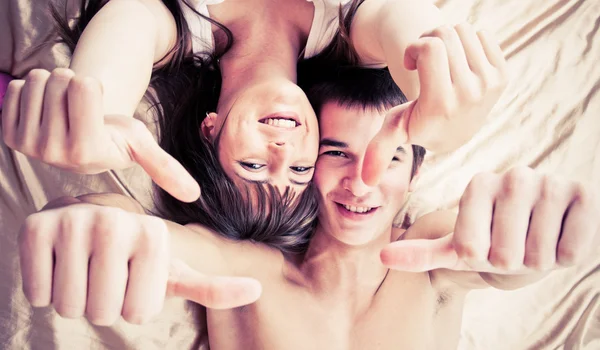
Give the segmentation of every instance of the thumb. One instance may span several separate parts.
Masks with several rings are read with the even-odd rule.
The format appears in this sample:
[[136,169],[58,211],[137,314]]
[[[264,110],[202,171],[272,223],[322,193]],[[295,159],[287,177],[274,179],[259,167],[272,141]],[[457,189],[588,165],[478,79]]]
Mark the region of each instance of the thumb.
[[176,198],[184,202],[192,202],[196,200],[200,197],[201,191],[197,182],[179,162],[159,146],[148,129],[141,123],[136,126],[137,120],[131,119],[131,123],[126,131],[126,138],[133,160],[139,164],[158,186],[162,188]]
[[380,130],[371,141],[368,146],[365,155],[362,172],[362,178],[364,183],[370,186],[376,185],[392,160],[397,148],[408,142],[408,126],[410,114],[414,104],[410,102],[393,108],[389,110],[385,117],[384,122]]
[[194,270],[186,264],[179,260],[172,260],[167,291],[167,296],[173,296],[183,298],[213,309],[227,309],[234,308],[250,304],[258,300],[262,292],[262,287],[259,281],[251,278],[239,277],[225,277],[207,276]]
[[459,258],[453,246],[453,233],[441,238],[432,240],[424,239],[420,239],[399,241],[391,243],[382,250],[380,256],[382,263],[389,268],[396,270],[412,272],[423,272],[441,268],[454,269],[460,268]]

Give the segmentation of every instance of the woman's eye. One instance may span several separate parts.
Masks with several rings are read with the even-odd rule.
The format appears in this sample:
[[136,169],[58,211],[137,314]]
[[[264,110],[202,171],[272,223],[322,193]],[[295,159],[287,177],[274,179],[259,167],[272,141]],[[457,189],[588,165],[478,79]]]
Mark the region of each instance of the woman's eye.
[[262,169],[266,165],[261,164],[245,162],[239,162],[243,167],[250,170],[254,170],[254,171]]
[[293,166],[289,168],[295,173],[298,174],[305,174],[309,172],[313,167],[312,166],[308,167],[297,166]]
[[326,151],[328,152],[324,152],[323,155],[327,155],[335,157],[346,157],[345,153],[344,153],[340,151]]

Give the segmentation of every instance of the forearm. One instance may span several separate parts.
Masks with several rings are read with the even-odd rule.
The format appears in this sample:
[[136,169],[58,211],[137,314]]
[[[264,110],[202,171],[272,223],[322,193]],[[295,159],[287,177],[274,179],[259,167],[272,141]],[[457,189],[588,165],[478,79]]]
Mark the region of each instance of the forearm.
[[[215,233],[198,225],[189,226],[183,226],[168,220],[161,219],[165,224],[169,232],[172,256],[181,260],[202,273],[220,275],[235,275],[241,269],[236,265],[245,266],[254,266],[240,258],[240,253],[250,242],[231,242],[219,236]],[[100,193],[98,194],[88,194],[76,197],[62,197],[48,203],[44,210],[54,209],[79,204],[90,204],[117,208],[139,215],[148,215],[142,206],[132,198],[112,193]],[[211,264],[205,264],[208,260]],[[244,275],[244,269],[240,275]]]
[[358,10],[351,29],[351,36],[352,42],[364,64],[383,64],[387,65],[396,83],[402,90],[410,101],[418,98],[419,84],[417,73],[413,71],[408,71],[404,66],[404,55],[407,47],[424,34],[446,23],[439,9],[431,1],[397,0],[370,0],[363,3]]
[[70,68],[78,75],[95,77],[102,83],[104,94],[104,113],[132,116],[136,108],[148,87],[154,63],[163,58],[174,45],[176,33],[173,23],[170,23],[168,10],[156,0],[111,0],[92,19],[84,31],[73,54]]

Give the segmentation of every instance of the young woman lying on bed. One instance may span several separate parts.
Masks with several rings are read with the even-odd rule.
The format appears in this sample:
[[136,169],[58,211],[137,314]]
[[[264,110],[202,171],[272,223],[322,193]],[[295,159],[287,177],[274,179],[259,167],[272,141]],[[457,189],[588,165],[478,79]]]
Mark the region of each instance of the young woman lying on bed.
[[[307,242],[299,239],[312,229],[303,218],[315,216],[315,200],[309,189],[318,150],[318,128],[315,114],[301,89],[296,85],[296,63],[310,57],[345,64],[389,67],[395,82],[412,102],[395,109],[365,160],[365,182],[374,183],[396,149],[386,141],[410,137],[410,142],[434,151],[447,151],[465,142],[477,130],[502,91],[506,79],[505,62],[498,45],[468,25],[444,26],[438,10],[429,2],[394,0],[343,1],[263,0],[183,3],[172,0],[88,1],[75,29],[63,28],[68,45],[74,49],[70,70],[34,71],[25,79],[11,83],[3,116],[3,137],[9,147],[57,166],[83,173],[96,173],[109,169],[122,169],[138,162],[161,188],[157,199],[162,216],[183,225],[195,221],[231,239],[251,239],[284,249],[293,249]],[[144,125],[131,118],[149,83],[157,101],[161,151]],[[344,16],[338,31],[339,12]]]
[[403,205],[425,153],[422,147],[399,142],[376,184],[366,185],[361,174],[370,140],[382,126],[389,110],[406,101],[387,71],[367,69],[330,67],[302,83],[319,117],[320,145],[314,180],[319,200],[319,216],[307,250],[293,255],[256,242],[234,242],[194,222],[184,226],[146,215],[132,199],[116,195],[96,195],[60,199],[27,219],[19,240],[25,294],[34,306],[52,305],[64,317],[85,317],[97,324],[111,325],[121,314],[129,322],[142,323],[160,310],[166,294],[181,296],[206,306],[210,349],[454,349],[458,341],[464,297],[471,289],[489,287],[514,289],[537,281],[552,270],[576,264],[598,243],[600,224],[597,199],[580,184],[540,174],[526,168],[516,168],[504,174],[481,174],[472,179],[460,201],[460,213],[436,212],[422,217],[406,231],[392,227],[392,220]]

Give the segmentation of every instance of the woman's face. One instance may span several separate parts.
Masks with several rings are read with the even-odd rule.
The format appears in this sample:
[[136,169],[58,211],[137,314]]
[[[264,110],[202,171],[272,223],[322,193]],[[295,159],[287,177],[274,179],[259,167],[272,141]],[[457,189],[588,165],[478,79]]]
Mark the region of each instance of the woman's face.
[[202,127],[203,134],[214,142],[220,133],[218,148],[219,160],[228,176],[236,183],[251,182],[271,183],[282,192],[288,186],[300,193],[312,179],[318,152],[319,135],[317,118],[304,92],[295,84],[286,80],[269,80],[252,86],[242,91],[229,101],[220,104],[217,113],[208,114]]

